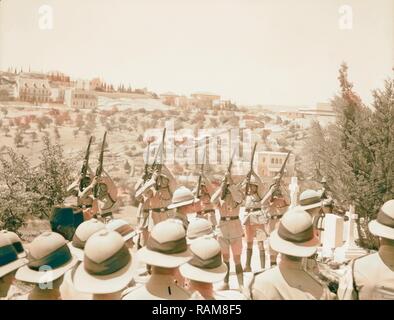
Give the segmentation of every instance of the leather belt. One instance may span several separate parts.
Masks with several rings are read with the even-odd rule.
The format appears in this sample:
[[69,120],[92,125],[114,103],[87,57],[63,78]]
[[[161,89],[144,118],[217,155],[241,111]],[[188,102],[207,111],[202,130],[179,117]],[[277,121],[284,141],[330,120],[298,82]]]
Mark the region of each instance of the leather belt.
[[227,217],[221,217],[221,221],[230,221],[239,219],[239,217],[237,216],[229,216]]
[[79,205],[78,207],[82,209],[92,208],[92,205]]
[[152,211],[153,212],[163,212],[168,211],[168,208],[166,207],[162,207],[164,208],[158,208],[144,209],[143,212],[148,213]]
[[274,220],[278,220],[282,218],[283,215],[272,215],[274,216],[270,216],[270,219]]
[[261,208],[247,208],[244,210],[248,213],[252,212],[261,211]]
[[209,213],[215,213],[215,210],[213,209],[207,209],[205,210],[204,210],[197,212],[197,215],[203,215]]

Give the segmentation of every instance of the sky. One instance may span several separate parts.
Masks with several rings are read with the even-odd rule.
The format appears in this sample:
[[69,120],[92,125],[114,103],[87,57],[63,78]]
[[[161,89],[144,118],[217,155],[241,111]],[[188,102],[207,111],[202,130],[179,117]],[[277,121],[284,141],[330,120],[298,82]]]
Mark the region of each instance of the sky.
[[[384,79],[393,75],[394,59],[394,0],[170,0],[0,0],[0,69],[5,70],[11,66],[40,71],[60,70],[76,78],[103,77],[107,82],[131,84],[135,88],[145,87],[158,93],[169,91],[187,95],[196,91],[207,91],[216,93],[239,104],[288,105],[292,106],[311,105],[331,99],[338,90],[338,68],[343,61],[348,62],[350,79],[365,102],[371,103],[371,89],[382,87]],[[52,9],[52,29],[41,29],[45,13],[39,11],[44,4]],[[343,29],[341,22],[349,23],[349,11],[341,11],[342,5],[349,5],[352,12],[352,24],[350,29]]]

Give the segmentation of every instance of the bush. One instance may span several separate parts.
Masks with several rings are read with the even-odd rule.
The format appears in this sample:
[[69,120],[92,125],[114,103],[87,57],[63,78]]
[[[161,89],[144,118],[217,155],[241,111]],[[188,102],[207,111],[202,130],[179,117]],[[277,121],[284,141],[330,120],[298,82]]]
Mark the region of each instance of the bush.
[[9,230],[17,232],[20,227],[22,227],[28,216],[32,215],[44,218],[49,218],[54,205],[63,203],[67,193],[67,188],[71,181],[71,174],[72,162],[64,157],[62,146],[52,144],[47,136],[43,137],[44,146],[41,155],[39,164],[32,165],[24,156],[20,156],[12,148],[6,148],[6,152],[0,157],[0,200],[2,205],[0,207],[0,229],[5,228]]

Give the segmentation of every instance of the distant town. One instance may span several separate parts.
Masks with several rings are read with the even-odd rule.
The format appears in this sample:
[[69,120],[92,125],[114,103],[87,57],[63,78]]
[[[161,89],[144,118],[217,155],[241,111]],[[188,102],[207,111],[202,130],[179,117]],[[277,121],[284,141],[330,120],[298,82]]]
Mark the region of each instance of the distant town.
[[[204,109],[237,111],[240,107],[230,100],[223,99],[219,94],[208,92],[195,92],[188,96],[171,92],[157,93],[151,92],[146,88],[133,88],[129,85],[120,84],[116,87],[100,78],[86,79],[74,79],[70,76],[59,71],[45,72],[34,72],[10,67],[7,71],[0,71],[0,102],[12,101],[25,102],[38,105],[48,104],[61,105],[71,108],[95,109],[98,105],[99,97],[105,97],[115,99],[154,99],[159,100],[165,105],[182,109]],[[335,117],[335,112],[329,103],[318,103],[313,107],[301,107],[295,108],[260,106],[268,111],[273,111],[284,117],[291,119],[314,118],[321,117],[329,119]]]

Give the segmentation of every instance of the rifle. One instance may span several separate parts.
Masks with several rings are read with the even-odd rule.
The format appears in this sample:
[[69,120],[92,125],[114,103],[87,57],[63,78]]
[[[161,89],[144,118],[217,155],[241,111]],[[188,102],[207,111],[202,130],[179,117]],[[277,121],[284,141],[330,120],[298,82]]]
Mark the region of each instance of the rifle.
[[[97,168],[96,169],[95,177],[97,178],[101,177],[103,170],[103,163],[104,151],[106,140],[107,132],[105,132],[104,135],[100,152],[99,159],[99,164]],[[93,186],[93,194],[94,198],[97,198],[100,190],[100,185],[101,184],[97,183]]]
[[247,175],[246,180],[246,194],[249,194],[249,190],[250,186],[251,177],[253,170],[253,166],[255,153],[257,145],[257,143],[255,143],[253,149],[252,153],[250,166],[250,170]]
[[80,173],[81,179],[79,185],[79,189],[81,192],[89,185],[90,179],[87,175],[89,158],[90,154],[90,149],[93,137],[91,136],[87,147],[83,164],[81,170],[81,175]]
[[145,183],[150,178],[150,174],[148,170],[149,166],[150,147],[150,143],[148,143],[147,153],[145,165],[144,170],[144,172],[143,179]]
[[202,196],[200,194],[201,192],[201,187],[202,177],[204,170],[204,166],[206,159],[206,147],[204,150],[203,159],[200,171],[200,175],[199,176],[197,189],[196,196],[198,199]]
[[276,180],[275,181],[270,187],[268,191],[264,196],[261,203],[262,203],[262,205],[275,194],[280,187],[280,184],[283,177],[285,168],[291,152],[289,151],[285,160],[284,163],[283,163]]
[[227,193],[228,183],[227,179],[227,175],[231,174],[231,170],[235,153],[236,150],[235,149],[230,160],[230,162],[228,166],[227,171],[225,178],[223,182],[224,187],[221,196],[221,200],[225,200],[224,199]]
[[[162,139],[162,141],[155,156],[154,163],[153,161],[152,168],[152,172],[156,172],[155,171],[158,173],[158,177],[156,183],[156,190],[159,190],[160,186],[160,178],[159,178],[161,173],[163,162],[164,143],[165,139],[166,131],[166,127],[163,132]],[[157,159],[160,152],[160,163],[157,163]]]

